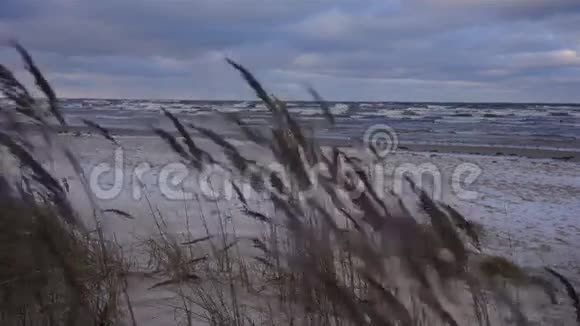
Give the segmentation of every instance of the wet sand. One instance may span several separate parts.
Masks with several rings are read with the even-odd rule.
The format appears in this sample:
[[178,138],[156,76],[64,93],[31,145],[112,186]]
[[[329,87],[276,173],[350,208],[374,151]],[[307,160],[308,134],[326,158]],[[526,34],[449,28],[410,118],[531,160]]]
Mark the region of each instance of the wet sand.
[[399,145],[398,149],[402,151],[425,152],[435,152],[461,154],[483,155],[490,156],[511,156],[540,159],[551,159],[565,161],[580,162],[580,150],[535,148],[514,147],[506,146],[488,146],[466,145],[425,144],[412,144],[406,143]]

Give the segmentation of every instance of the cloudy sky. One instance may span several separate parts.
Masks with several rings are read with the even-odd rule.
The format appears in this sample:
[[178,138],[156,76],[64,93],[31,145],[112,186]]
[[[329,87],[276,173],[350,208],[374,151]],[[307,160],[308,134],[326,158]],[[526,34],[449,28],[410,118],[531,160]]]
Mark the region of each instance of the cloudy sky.
[[[61,97],[236,99],[251,99],[254,95],[223,59],[227,56],[250,68],[270,91],[285,99],[307,99],[304,83],[312,84],[326,99],[352,100],[580,102],[580,0],[145,0],[0,0],[0,43],[15,37],[31,51]],[[13,53],[4,47],[0,51],[1,62],[21,71],[21,65]]]

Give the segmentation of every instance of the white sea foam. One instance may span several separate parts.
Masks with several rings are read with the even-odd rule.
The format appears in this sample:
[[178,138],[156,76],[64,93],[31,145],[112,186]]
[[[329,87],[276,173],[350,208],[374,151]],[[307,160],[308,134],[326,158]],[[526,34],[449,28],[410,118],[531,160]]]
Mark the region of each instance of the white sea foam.
[[341,115],[347,113],[349,109],[349,106],[345,104],[341,103],[338,103],[336,104],[330,108],[331,113],[337,115]]
[[237,103],[232,106],[235,108],[247,108],[251,105],[250,104],[249,102],[244,102],[240,103]]
[[289,112],[303,116],[308,116],[319,115],[323,112],[320,109],[316,108],[288,108]]
[[427,109],[428,108],[432,110],[446,110],[450,107],[447,106],[441,105],[427,105]]

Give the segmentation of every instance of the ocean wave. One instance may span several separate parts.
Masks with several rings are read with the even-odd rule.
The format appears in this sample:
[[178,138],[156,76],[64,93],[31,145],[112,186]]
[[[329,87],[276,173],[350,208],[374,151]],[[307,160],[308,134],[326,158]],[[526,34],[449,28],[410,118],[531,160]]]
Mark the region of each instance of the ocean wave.
[[441,105],[427,105],[427,108],[431,110],[446,110],[450,108],[449,106]]
[[464,112],[459,112],[452,115],[454,117],[473,117],[473,114],[472,113]]
[[551,116],[560,117],[566,117],[571,115],[567,112],[549,112],[550,117]]
[[290,113],[297,114],[301,116],[308,116],[321,115],[323,111],[318,108],[307,108],[291,107],[293,108],[288,108],[288,110]]
[[349,106],[345,104],[341,103],[338,103],[330,107],[330,112],[335,115],[341,115],[346,114],[349,110]]

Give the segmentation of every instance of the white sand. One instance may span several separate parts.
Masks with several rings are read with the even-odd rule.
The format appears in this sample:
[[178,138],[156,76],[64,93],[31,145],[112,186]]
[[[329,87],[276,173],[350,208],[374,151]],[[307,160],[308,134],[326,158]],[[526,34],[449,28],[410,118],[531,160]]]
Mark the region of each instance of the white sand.
[[[519,263],[537,266],[550,265],[566,272],[571,278],[580,279],[580,220],[576,214],[580,209],[580,164],[547,159],[533,159],[516,157],[404,152],[400,151],[388,156],[385,162],[385,188],[392,188],[394,184],[389,177],[406,164],[417,167],[434,165],[441,172],[442,200],[455,206],[469,219],[481,223],[488,229],[486,241],[489,248],[510,256]],[[112,208],[124,210],[137,217],[135,221],[113,218],[107,222],[107,227],[121,239],[132,239],[131,233],[145,235],[153,230],[152,210],[159,210],[177,232],[183,231],[185,220],[189,218],[194,234],[199,228],[199,214],[203,212],[208,217],[220,210],[227,212],[240,206],[234,194],[232,199],[220,198],[217,203],[205,197],[200,189],[197,175],[192,169],[184,184],[191,186],[191,193],[199,195],[203,211],[196,200],[173,200],[164,195],[158,184],[159,173],[167,164],[181,161],[159,138],[154,137],[118,137],[123,150],[123,169],[125,173],[121,193],[113,199],[99,200],[100,208]],[[100,163],[114,164],[114,146],[98,136],[66,137],[66,141],[77,155],[87,175]],[[462,187],[477,194],[477,198],[466,200],[459,197],[451,185],[453,171],[466,163],[478,165],[482,173],[471,185]],[[136,192],[132,178],[136,166],[142,163],[151,164],[151,171],[144,176],[146,189],[139,199],[135,199]],[[74,180],[76,176],[67,167],[61,167],[57,163],[54,170],[69,179],[72,188],[71,197],[83,196]],[[242,144],[242,150],[263,162],[269,160],[269,155]],[[251,234],[254,223],[239,221],[237,232]],[[198,140],[199,144],[220,159],[219,151],[207,140]],[[104,173],[100,179],[104,189],[113,184],[112,175]],[[250,198],[264,205],[268,205],[263,198]],[[83,200],[74,202],[87,203]]]
[[[385,170],[388,175],[404,164],[434,164],[442,174],[442,199],[458,208],[468,219],[481,223],[487,230],[484,245],[489,251],[510,257],[516,262],[526,266],[552,266],[576,282],[580,280],[580,221],[577,214],[580,210],[580,164],[546,159],[533,159],[517,157],[408,152],[398,152],[387,157]],[[259,232],[259,224],[246,218],[238,218],[236,212],[240,206],[236,199],[227,200],[223,198],[216,203],[200,194],[198,184],[191,182],[202,201],[169,200],[164,196],[157,183],[159,172],[166,164],[180,160],[158,137],[118,137],[124,151],[124,169],[123,191],[111,200],[98,200],[101,208],[112,208],[124,210],[135,216],[135,221],[112,217],[107,219],[105,225],[108,232],[114,233],[121,242],[129,244],[140,238],[148,236],[155,231],[152,215],[157,209],[162,212],[170,229],[176,232],[185,232],[188,223],[193,234],[204,234],[199,217],[202,213],[209,219],[219,211],[234,216],[237,234],[249,235]],[[65,140],[77,154],[87,174],[102,162],[113,164],[114,146],[97,136],[66,137]],[[460,199],[451,187],[451,176],[457,167],[466,163],[476,164],[482,172],[478,179],[465,189],[477,192],[477,197],[469,200]],[[150,163],[153,172],[145,178],[147,192],[140,200],[135,199],[131,177],[134,167],[143,162]],[[58,163],[54,167],[54,171],[69,180],[73,202],[83,196],[73,172]],[[152,294],[145,291],[136,304],[144,309],[138,310],[146,320],[148,314],[156,315],[147,306]],[[245,148],[252,155],[262,160],[268,160],[268,155]],[[212,148],[208,140],[200,140],[201,147]],[[103,184],[112,184],[111,177],[103,176]],[[268,203],[259,199],[251,198],[267,207]],[[87,210],[89,206],[81,205],[80,210]],[[162,325],[152,320],[150,325]],[[387,187],[392,186],[392,182],[386,181]]]

